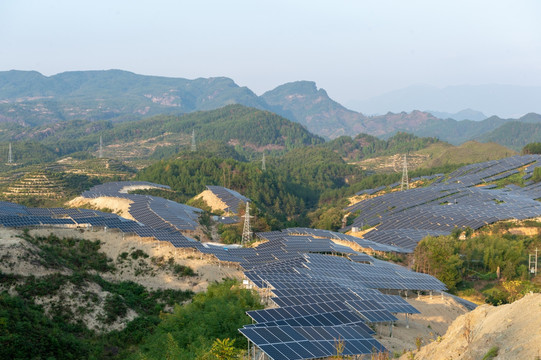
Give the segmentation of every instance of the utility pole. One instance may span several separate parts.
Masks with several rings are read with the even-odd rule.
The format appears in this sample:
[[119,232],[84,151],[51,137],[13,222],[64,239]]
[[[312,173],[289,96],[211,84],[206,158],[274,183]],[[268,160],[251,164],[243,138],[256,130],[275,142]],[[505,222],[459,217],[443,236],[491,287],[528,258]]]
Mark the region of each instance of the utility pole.
[[8,163],[11,164],[13,163],[12,154],[12,145],[10,141],[9,146],[8,159]]
[[252,234],[250,224],[250,220],[249,207],[250,203],[248,200],[246,203],[246,208],[244,217],[245,217],[243,232],[242,237],[242,245],[244,246],[249,242],[252,240]]
[[103,158],[103,145],[102,136],[100,135],[99,151],[99,158]]
[[193,128],[192,132],[191,149],[192,152],[196,152],[197,149],[196,144],[195,135],[195,131]]
[[404,155],[403,164],[403,170],[401,184],[401,191],[403,191],[405,187],[405,189],[409,189],[409,183],[407,165],[407,160],[406,155]]

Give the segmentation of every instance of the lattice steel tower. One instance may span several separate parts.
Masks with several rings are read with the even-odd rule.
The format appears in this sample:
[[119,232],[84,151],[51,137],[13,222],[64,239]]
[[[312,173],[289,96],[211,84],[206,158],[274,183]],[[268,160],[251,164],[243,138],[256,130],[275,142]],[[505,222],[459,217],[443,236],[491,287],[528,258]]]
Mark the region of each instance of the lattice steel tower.
[[103,158],[103,145],[102,136],[100,135],[99,152],[99,158]]
[[11,164],[13,163],[12,152],[12,145],[13,144],[9,143],[8,159],[8,163]]
[[403,170],[401,184],[401,191],[405,189],[403,188],[409,189],[409,183],[407,165],[407,160],[406,155],[404,155],[403,164]]
[[528,267],[532,276],[537,276],[538,268],[538,250],[536,247],[535,254],[536,255],[530,254],[529,255],[529,265]]
[[246,201],[246,208],[244,218],[245,216],[242,238],[242,244],[245,245],[252,240],[252,234],[250,224],[250,219],[249,208],[250,202]]
[[195,152],[197,150],[195,136],[195,131],[193,128],[192,132],[191,149],[192,152]]

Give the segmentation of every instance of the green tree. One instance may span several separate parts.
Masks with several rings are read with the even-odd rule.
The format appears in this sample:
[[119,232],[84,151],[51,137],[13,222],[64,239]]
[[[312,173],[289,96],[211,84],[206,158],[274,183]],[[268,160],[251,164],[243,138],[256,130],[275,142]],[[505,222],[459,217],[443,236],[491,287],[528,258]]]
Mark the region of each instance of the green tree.
[[166,349],[165,358],[167,360],[176,360],[181,359],[181,351],[177,343],[174,339],[171,333],[167,333],[166,337],[167,337]]
[[226,338],[222,340],[220,339],[216,339],[213,344],[206,358],[210,360],[231,360],[239,358],[239,350],[234,347],[235,340],[233,340]]
[[524,146],[521,152],[526,155],[527,154],[541,154],[541,144],[540,142],[536,142],[534,143],[530,143]]
[[455,251],[454,244],[454,240],[452,236],[442,237],[436,237],[428,236],[419,243],[414,252],[414,257],[417,271],[424,272],[436,277],[441,281],[445,283],[449,290],[453,291],[461,280],[460,268],[463,262]]

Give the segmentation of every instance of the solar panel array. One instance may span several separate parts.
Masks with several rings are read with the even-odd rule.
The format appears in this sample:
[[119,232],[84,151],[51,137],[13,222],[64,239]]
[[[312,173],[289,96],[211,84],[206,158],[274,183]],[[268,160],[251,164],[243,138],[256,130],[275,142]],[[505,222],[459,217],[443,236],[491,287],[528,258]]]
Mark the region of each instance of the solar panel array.
[[[130,212],[137,221],[128,220],[114,214],[84,209],[65,209],[27,208],[20,205],[9,203],[2,203],[0,209],[0,224],[7,227],[23,227],[49,225],[66,225],[87,227],[89,226],[116,229],[126,233],[132,233],[142,237],[152,237],[160,241],[166,241],[178,248],[194,248],[203,253],[214,255],[220,261],[239,263],[243,268],[247,269],[264,264],[297,258],[303,254],[311,252],[317,252],[333,254],[345,254],[349,256],[365,256],[364,260],[372,259],[368,255],[357,252],[348,247],[334,243],[331,239],[345,239],[348,235],[311,229],[298,228],[275,232],[259,234],[261,238],[269,238],[270,240],[254,248],[232,248],[203,244],[186,237],[181,232],[185,227],[181,226],[181,222],[188,223],[188,227],[195,225],[195,219],[190,214],[197,214],[197,209],[152,196],[134,195],[119,192],[127,185],[124,183],[108,186],[106,191],[96,191],[97,196],[117,196],[136,200],[131,204]],[[376,249],[395,249],[367,241]],[[319,236],[298,235],[301,231],[307,234],[311,232]],[[136,185],[136,182],[130,182],[129,185]],[[174,218],[180,214],[180,219]],[[189,221],[194,222],[190,226]],[[188,207],[188,211],[183,212]]]
[[346,327],[340,326],[335,327],[325,326],[298,327],[288,326],[277,326],[273,327],[251,327],[238,330],[255,344],[273,360],[279,360],[286,359],[290,360],[301,359],[321,358],[336,355],[336,351],[338,341],[342,341],[344,345],[342,355],[348,355],[367,354],[375,352],[382,352],[386,349],[366,331],[364,327],[358,327],[350,326]]
[[513,157],[465,166],[451,173],[446,181],[436,182],[427,187],[395,192],[364,200],[347,208],[351,212],[359,211],[359,215],[347,229],[354,227],[375,226],[375,229],[365,234],[363,238],[377,243],[399,247],[409,252],[413,251],[419,241],[428,235],[436,236],[449,234],[456,228],[467,228],[477,229],[500,220],[515,219],[521,220],[541,216],[541,203],[535,200],[541,198],[541,184],[531,183],[524,187],[512,186],[496,189],[492,186],[477,186],[494,181],[519,173],[520,168],[530,175],[535,167],[541,166],[541,155],[526,155]]
[[409,252],[409,250],[398,246],[383,244],[369,240],[337,232],[326,230],[306,228],[289,228],[281,231],[294,235],[309,235],[318,238],[324,238],[333,240],[337,240],[355,243],[363,248],[370,249],[374,251],[385,252],[393,252],[402,253]]
[[234,213],[238,213],[240,207],[242,203],[250,202],[250,199],[233,190],[224,187],[218,186],[214,186],[208,185],[207,188],[209,190],[215,195],[224,203],[227,205],[226,211]]
[[[272,301],[279,307],[249,313],[256,322],[239,330],[272,359],[305,359],[335,355],[337,340],[345,344],[344,355],[366,354],[386,349],[372,337],[373,332],[366,323],[389,322],[398,320],[393,313],[414,313],[419,312],[398,295],[384,295],[378,289],[413,290],[444,290],[445,286],[433,277],[413,272],[399,266],[378,260],[366,254],[355,251],[334,241],[354,241],[353,237],[329,231],[303,228],[296,228],[258,234],[265,242],[254,248],[231,248],[200,243],[185,237],[181,234],[182,224],[173,215],[180,214],[179,218],[185,222],[192,221],[191,213],[197,214],[196,210],[162,199],[149,196],[127,194],[123,192],[125,184],[116,184],[86,195],[93,196],[114,196],[127,198],[133,201],[129,212],[139,221],[128,220],[113,214],[83,209],[31,208],[9,203],[0,203],[0,223],[5,226],[54,225],[88,225],[115,228],[121,231],[168,241],[176,247],[192,247],[203,253],[212,254],[219,260],[238,263],[246,270],[245,274],[256,286],[272,289]],[[398,247],[378,244],[367,240],[362,240],[365,246],[380,251],[403,251]]]
[[197,208],[178,203],[158,197],[147,195],[129,194],[126,189],[149,188],[154,188],[171,189],[167,186],[143,181],[126,181],[124,182],[115,182],[107,183],[95,186],[89,190],[82,193],[82,196],[87,198],[110,197],[114,197],[127,199],[132,202],[129,209],[129,213],[138,221],[155,229],[172,230],[170,231],[195,230],[199,224],[197,220],[202,210]]
[[[391,322],[398,320],[393,313],[420,313],[400,296],[383,294],[378,289],[386,288],[403,290],[421,287],[425,289],[442,291],[446,288],[442,283],[428,275],[415,273],[399,266],[375,259],[365,254],[362,257],[363,262],[355,262],[344,257],[319,254],[305,254],[299,258],[280,261],[255,267],[244,273],[257,287],[270,289],[273,303],[278,307],[246,312],[255,323],[238,330],[272,359],[289,359],[312,358],[335,355],[337,340],[343,341],[348,350],[347,355],[356,355],[385,351],[384,347],[371,337],[372,333],[366,323]],[[331,334],[320,339],[316,336],[311,339],[303,336],[295,337],[288,337],[281,335],[293,330],[297,333],[303,334],[311,332],[315,329],[324,329]],[[317,352],[313,347],[321,344],[306,343],[310,340],[324,341],[327,352]],[[266,234],[267,238],[280,238],[280,233],[273,232]],[[353,335],[348,336],[336,335],[342,331],[350,331]],[[293,349],[301,343],[302,353]]]

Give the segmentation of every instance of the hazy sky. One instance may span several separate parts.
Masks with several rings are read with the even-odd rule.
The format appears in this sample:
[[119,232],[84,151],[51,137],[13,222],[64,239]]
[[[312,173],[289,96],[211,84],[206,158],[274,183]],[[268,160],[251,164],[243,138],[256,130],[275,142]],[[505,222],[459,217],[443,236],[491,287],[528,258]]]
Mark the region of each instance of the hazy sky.
[[541,1],[457,0],[396,1],[335,0],[331,1],[301,0],[192,1],[83,0],[0,0],[0,70],[36,70],[46,75],[75,70],[124,69],[140,74],[190,78],[220,76],[230,77],[239,85],[249,87],[258,94],[284,83],[299,80],[313,80],[333,98],[342,103],[355,99],[362,99],[414,84],[428,84],[440,87],[463,84],[488,84],[541,85]]

